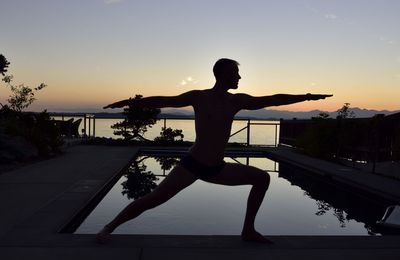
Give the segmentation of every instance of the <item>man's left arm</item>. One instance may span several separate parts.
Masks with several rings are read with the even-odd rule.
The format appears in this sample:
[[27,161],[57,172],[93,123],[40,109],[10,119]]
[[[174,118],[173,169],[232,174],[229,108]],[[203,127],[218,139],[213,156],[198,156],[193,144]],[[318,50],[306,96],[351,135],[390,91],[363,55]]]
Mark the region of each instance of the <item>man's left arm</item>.
[[312,94],[308,93],[308,94],[299,95],[283,94],[279,94],[268,96],[255,97],[247,94],[235,94],[235,102],[239,110],[242,109],[251,110],[255,110],[260,109],[265,107],[274,106],[286,105],[305,101],[318,100],[333,96],[332,95],[320,94]]

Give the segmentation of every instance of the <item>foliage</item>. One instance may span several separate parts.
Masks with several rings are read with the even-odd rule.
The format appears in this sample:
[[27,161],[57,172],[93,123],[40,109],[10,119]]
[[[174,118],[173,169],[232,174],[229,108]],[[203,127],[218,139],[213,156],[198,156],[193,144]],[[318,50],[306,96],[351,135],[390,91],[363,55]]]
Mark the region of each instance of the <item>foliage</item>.
[[[121,183],[122,187],[122,194],[127,196],[128,199],[132,199],[136,200],[153,191],[157,186],[156,182],[158,179],[154,173],[150,171],[146,171],[147,167],[143,162],[149,157],[140,157],[133,162],[128,169],[126,175],[125,173],[126,180]],[[156,161],[160,164],[162,170],[169,170],[173,167],[179,162],[179,158],[161,156],[159,157],[155,157]]]
[[0,72],[4,77],[2,79],[10,89],[12,93],[8,99],[7,98],[8,105],[3,105],[0,109],[0,132],[13,136],[20,136],[35,145],[38,149],[41,155],[46,155],[57,150],[63,143],[58,129],[54,122],[46,111],[39,113],[34,113],[24,112],[22,111],[34,102],[35,98],[35,93],[47,86],[43,83],[33,89],[23,84],[17,86],[12,84],[13,76],[6,74],[8,65],[10,64],[3,55],[0,55]]
[[147,166],[143,164],[141,160],[134,162],[128,169],[127,173],[125,174],[126,180],[121,184],[123,189],[122,194],[127,196],[128,199],[137,199],[149,193],[154,190],[158,185],[154,182],[159,179],[150,171],[146,171]]
[[176,142],[182,142],[183,140],[184,135],[182,134],[182,130],[169,128],[170,127],[167,128],[163,127],[161,133],[160,131],[160,136],[157,137],[153,140],[161,144],[170,144]]
[[11,75],[6,75],[2,80],[5,82],[7,87],[9,87],[12,93],[7,100],[11,109],[19,112],[26,108],[30,105],[35,101],[35,93],[46,87],[45,83],[41,83],[38,87],[33,88],[33,89],[28,86],[26,86],[23,84],[18,85],[14,85],[12,84],[13,76]]
[[[140,107],[134,104],[134,103],[126,108],[124,108],[124,112],[125,118],[122,122],[118,122],[110,127],[114,130],[114,134],[119,135],[123,137],[127,140],[134,140],[132,139],[141,140],[147,140],[142,136],[147,130],[148,127],[152,127],[157,121],[157,117],[160,113],[160,109]],[[137,94],[133,100],[137,100],[143,97]]]
[[344,144],[355,146],[358,139],[354,138],[357,133],[357,129],[354,128],[355,124],[349,124],[348,120],[350,120],[355,117],[354,112],[350,110],[350,103],[345,103],[341,108],[337,110],[337,115],[336,120],[331,119],[327,113],[321,113],[316,117],[312,118],[312,123],[301,137],[297,141],[296,145],[302,148],[306,154],[323,159],[331,159],[344,152]]
[[341,119],[354,118],[355,116],[354,112],[350,110],[350,103],[343,103],[345,104],[341,108],[337,110],[338,116],[337,114],[337,119]]
[[176,165],[177,165],[180,160],[181,159],[173,157],[165,156],[158,156],[160,157],[155,157],[156,161],[160,164],[162,170],[169,170]]
[[0,55],[0,75],[1,73],[4,77],[5,75],[5,74],[7,71],[8,65],[10,64],[5,57],[1,54]]
[[47,155],[50,153],[59,151],[59,147],[63,144],[59,130],[51,119],[49,114],[46,110],[40,113],[27,113],[18,112],[9,108],[8,106],[3,106],[0,110],[0,131],[11,136],[21,136],[36,146],[40,155]]
[[336,130],[336,125],[335,120],[328,118],[324,115],[319,117],[312,118],[312,122],[305,132],[297,141],[296,146],[303,148],[304,152],[308,155],[321,158],[328,159],[332,158],[337,149]]

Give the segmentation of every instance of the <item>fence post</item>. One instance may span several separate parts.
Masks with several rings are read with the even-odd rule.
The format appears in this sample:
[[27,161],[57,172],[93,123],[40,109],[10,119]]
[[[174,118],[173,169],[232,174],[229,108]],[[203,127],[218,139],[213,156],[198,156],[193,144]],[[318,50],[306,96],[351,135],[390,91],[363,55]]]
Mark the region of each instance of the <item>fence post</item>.
[[93,137],[95,137],[95,117],[93,114]]
[[278,140],[277,135],[277,129],[278,125],[276,123],[275,126],[275,147],[277,147],[277,142],[278,144],[277,138]]
[[247,126],[247,146],[251,145],[250,144],[250,119],[248,119]]
[[88,137],[92,136],[91,135],[91,118],[89,115],[88,120]]
[[87,127],[86,129],[87,124],[86,119],[87,121],[86,114],[84,114],[84,137],[88,136],[87,135]]
[[166,129],[166,118],[164,118],[164,129]]

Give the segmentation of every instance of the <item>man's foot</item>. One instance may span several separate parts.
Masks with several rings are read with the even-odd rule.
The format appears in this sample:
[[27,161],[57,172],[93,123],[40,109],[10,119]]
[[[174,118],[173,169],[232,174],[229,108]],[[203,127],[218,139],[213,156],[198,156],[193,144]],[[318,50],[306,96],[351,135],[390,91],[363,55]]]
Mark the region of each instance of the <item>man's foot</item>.
[[241,236],[243,241],[250,242],[254,242],[266,244],[272,244],[274,243],[270,240],[266,238],[262,235],[256,231],[251,231],[253,232],[242,232]]
[[97,232],[96,238],[96,242],[100,244],[106,244],[106,243],[110,242],[111,238],[111,234],[113,230],[107,226],[104,226],[102,230],[98,233]]

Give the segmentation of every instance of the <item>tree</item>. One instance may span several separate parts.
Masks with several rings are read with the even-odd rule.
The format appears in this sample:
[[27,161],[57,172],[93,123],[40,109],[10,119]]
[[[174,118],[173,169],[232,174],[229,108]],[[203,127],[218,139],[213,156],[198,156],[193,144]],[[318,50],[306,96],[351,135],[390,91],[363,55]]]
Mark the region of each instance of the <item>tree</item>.
[[182,142],[183,140],[184,135],[182,134],[182,130],[169,128],[170,127],[167,128],[163,127],[161,133],[160,131],[160,136],[157,137],[153,140],[162,144],[168,144],[176,142]]
[[[110,127],[115,130],[113,134],[123,136],[127,140],[148,140],[142,136],[147,130],[148,127],[152,127],[156,122],[158,120],[157,117],[161,111],[156,108],[148,108],[136,106],[133,102],[133,104],[126,108],[124,108],[124,112],[125,118],[122,122],[118,122]],[[136,100],[142,98],[142,95],[136,95],[133,100]]]
[[4,77],[5,75],[5,74],[7,71],[8,65],[10,64],[5,57],[1,54],[0,55],[0,75],[1,73]]
[[33,88],[33,89],[28,86],[26,86],[23,84],[17,85],[13,85],[12,82],[13,77],[14,76],[10,75],[4,77],[3,80],[10,89],[12,93],[7,100],[11,109],[16,111],[19,112],[26,108],[30,105],[36,100],[34,96],[36,92],[46,87],[45,83],[41,83],[38,87]]
[[354,118],[355,116],[354,112],[350,110],[350,103],[344,103],[344,105],[338,111],[337,109],[338,116],[337,114],[337,119],[343,119],[350,118]]
[[4,76],[2,80],[6,83],[6,86],[10,89],[12,93],[7,100],[11,109],[17,112],[21,112],[22,110],[26,108],[34,102],[35,98],[35,93],[40,90],[46,87],[45,83],[41,83],[38,87],[32,88],[23,84],[17,85],[12,85],[13,76],[6,74],[9,63],[10,64],[4,56],[0,54],[0,73]]

